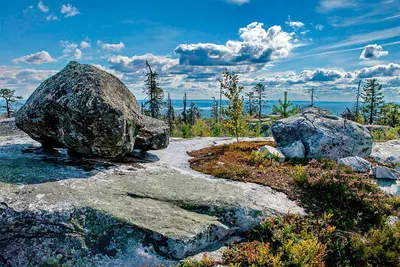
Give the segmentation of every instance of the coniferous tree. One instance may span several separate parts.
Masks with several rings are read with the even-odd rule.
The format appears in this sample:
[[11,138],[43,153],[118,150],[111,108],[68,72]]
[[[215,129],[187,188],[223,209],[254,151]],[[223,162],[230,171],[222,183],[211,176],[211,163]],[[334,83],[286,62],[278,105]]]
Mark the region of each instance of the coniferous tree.
[[224,71],[222,79],[219,80],[221,88],[225,97],[228,99],[228,103],[227,108],[223,108],[223,112],[228,118],[225,123],[226,127],[232,130],[236,138],[237,142],[239,142],[239,137],[244,128],[243,111],[243,103],[244,99],[240,95],[245,88],[239,84],[239,79],[237,75],[226,70]]
[[171,134],[173,132],[173,128],[174,124],[173,124],[175,120],[175,113],[172,102],[170,95],[170,93],[168,93],[168,100],[167,105],[168,103],[167,112],[167,118],[170,131]]
[[363,89],[364,92],[361,95],[362,101],[363,99],[363,104],[362,111],[366,120],[369,124],[373,124],[374,122],[378,117],[380,109],[383,103],[384,103],[382,89],[382,85],[379,84],[376,79],[368,79],[366,84]]
[[386,125],[393,127],[397,127],[400,126],[400,106],[399,104],[391,103],[387,103],[381,106],[381,115],[379,119],[377,120],[379,124]]
[[212,96],[213,104],[211,112],[211,117],[217,124],[218,122],[219,113],[218,108],[218,102],[214,96],[213,98]]
[[22,96],[15,96],[15,90],[7,89],[0,89],[0,98],[3,98],[5,101],[5,106],[3,106],[7,111],[7,117],[10,118],[13,111],[14,111],[12,105],[13,103],[17,102],[18,99],[22,99]]
[[189,123],[191,126],[195,124],[197,119],[201,117],[200,112],[197,108],[194,102],[191,102],[188,114],[189,119]]
[[[299,112],[300,108],[298,106],[294,106],[288,99],[287,94],[287,92],[284,92],[284,98],[283,102],[280,98],[278,101],[278,105],[274,105],[273,108],[273,113],[278,115],[282,118],[287,118],[292,115],[298,112]],[[294,107],[290,109],[291,106]]]
[[159,118],[160,117],[162,108],[164,104],[163,99],[164,101],[164,94],[163,89],[161,89],[158,85],[158,76],[157,72],[153,70],[150,64],[146,60],[146,66],[148,69],[147,77],[145,83],[145,87],[143,91],[144,94],[147,95],[146,100],[147,100],[144,105],[148,107],[148,111],[151,117],[155,118]]
[[257,99],[254,92],[252,91],[245,94],[247,98],[246,105],[246,111],[249,113],[250,117],[258,113],[259,107],[259,99]]
[[186,125],[187,121],[187,96],[186,91],[183,98],[183,111],[182,113],[183,121]]
[[263,103],[264,99],[266,96],[266,88],[264,84],[258,83],[254,88],[254,90],[256,94],[258,97],[258,113],[259,121],[261,121],[262,111]]
[[315,88],[313,88],[308,91],[310,95],[310,107],[314,107],[315,105],[315,99],[319,99],[318,98],[316,95]]

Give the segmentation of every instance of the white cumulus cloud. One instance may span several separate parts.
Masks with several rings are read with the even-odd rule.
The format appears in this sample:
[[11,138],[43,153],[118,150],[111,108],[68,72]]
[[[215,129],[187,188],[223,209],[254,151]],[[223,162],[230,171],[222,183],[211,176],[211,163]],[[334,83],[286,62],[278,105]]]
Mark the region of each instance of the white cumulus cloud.
[[52,58],[50,54],[46,51],[42,51],[40,52],[39,52],[21,57],[13,59],[12,62],[14,64],[23,63],[37,65],[41,64],[48,63],[56,62],[56,59]]
[[248,3],[250,3],[251,0],[224,0],[228,3],[230,3],[238,5],[242,5]]
[[102,47],[102,49],[109,51],[121,51],[125,46],[125,44],[121,42],[116,44],[104,43],[98,39],[97,44]]
[[266,63],[278,59],[286,58],[293,48],[292,37],[289,33],[282,31],[281,26],[273,26],[266,30],[263,26],[263,23],[254,22],[245,27],[240,29],[239,34],[242,41],[228,41],[225,45],[221,45],[209,43],[189,44],[181,44],[175,49],[175,53],[179,56],[179,60],[180,64],[187,65],[214,66],[218,65],[223,66],[246,64]]
[[91,46],[91,44],[87,41],[81,41],[80,46],[81,50],[82,49],[90,48]]
[[380,56],[384,56],[388,55],[388,51],[384,51],[382,47],[376,44],[366,45],[360,56],[360,59],[366,60],[371,59],[376,59],[382,57]]
[[291,17],[289,15],[288,20],[289,21],[284,22],[291,27],[296,30],[300,28],[304,27],[304,23],[299,21],[292,21]]
[[48,21],[52,21],[59,20],[59,18],[53,14],[51,14],[47,16],[46,19]]
[[75,7],[70,4],[66,4],[68,5],[62,5],[61,12],[62,15],[63,13],[65,18],[70,17],[76,16],[76,15],[80,14],[79,10]]
[[38,5],[38,9],[45,13],[47,13],[49,10],[48,6],[45,6],[43,2],[44,1],[39,1]]
[[78,60],[82,58],[82,51],[80,49],[76,48],[74,53],[72,57],[74,60]]

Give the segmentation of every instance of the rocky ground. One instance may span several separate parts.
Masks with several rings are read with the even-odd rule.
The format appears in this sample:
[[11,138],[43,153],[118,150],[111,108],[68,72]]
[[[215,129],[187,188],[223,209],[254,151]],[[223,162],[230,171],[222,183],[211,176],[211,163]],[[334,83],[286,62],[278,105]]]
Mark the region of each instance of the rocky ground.
[[261,185],[223,180],[195,172],[189,168],[187,151],[233,141],[228,138],[202,138],[187,140],[173,139],[167,149],[146,153],[140,160],[133,158],[118,162],[107,162],[96,159],[80,159],[68,157],[65,150],[41,151],[38,144],[16,128],[11,120],[0,124],[0,266],[18,266],[65,263],[69,265],[132,266],[156,266],[160,264],[169,265],[189,256],[211,250],[217,250],[228,240],[239,238],[241,234],[264,217],[275,214],[304,213],[302,209],[283,194]]

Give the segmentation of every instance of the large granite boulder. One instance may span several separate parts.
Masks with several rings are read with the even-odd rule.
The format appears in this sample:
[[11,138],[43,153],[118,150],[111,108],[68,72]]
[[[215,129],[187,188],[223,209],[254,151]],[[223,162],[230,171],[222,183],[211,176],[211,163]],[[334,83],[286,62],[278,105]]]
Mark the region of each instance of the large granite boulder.
[[148,150],[168,147],[169,137],[167,125],[163,122],[141,115],[139,106],[135,97],[123,83],[115,76],[90,65],[85,65],[75,62],[71,62],[61,71],[43,82],[34,92],[23,107],[16,113],[16,125],[47,148],[64,147],[75,153],[87,156],[112,157],[122,157],[131,153],[133,149],[139,149]]
[[336,160],[346,157],[357,156],[364,158],[370,155],[373,142],[372,138],[368,130],[364,127],[357,123],[340,118],[331,114],[326,110],[315,108],[308,108],[301,113],[295,116],[275,122],[272,127],[272,134],[278,146],[277,148],[281,151],[289,158],[291,154],[285,152],[291,149],[285,149],[300,141],[304,145],[305,151],[304,158],[326,158]]

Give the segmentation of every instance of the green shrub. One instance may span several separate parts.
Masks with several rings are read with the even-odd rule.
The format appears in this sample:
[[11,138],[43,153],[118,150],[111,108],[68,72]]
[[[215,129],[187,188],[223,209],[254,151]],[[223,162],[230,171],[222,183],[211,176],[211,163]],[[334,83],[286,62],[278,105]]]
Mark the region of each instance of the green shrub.
[[223,178],[229,179],[237,181],[242,181],[244,177],[248,176],[250,174],[249,170],[240,166],[238,166],[234,164],[225,164],[221,166],[216,170],[215,170],[213,174],[218,177]]
[[399,135],[398,134],[398,129],[396,128],[388,128],[390,129],[380,130],[375,130],[371,132],[371,134],[373,138],[374,141],[379,142],[387,141],[391,140],[398,139]]
[[363,266],[400,266],[400,222],[397,222],[391,225],[384,221],[378,229],[371,229],[364,235],[354,235],[351,239],[352,252],[355,261],[362,263]]
[[306,182],[307,180],[307,174],[306,169],[304,166],[298,165],[294,167],[293,170],[291,170],[289,174],[292,180],[296,183],[302,184]]
[[197,119],[195,123],[191,128],[191,132],[193,137],[207,137],[211,136],[211,132],[209,127],[204,119]]

